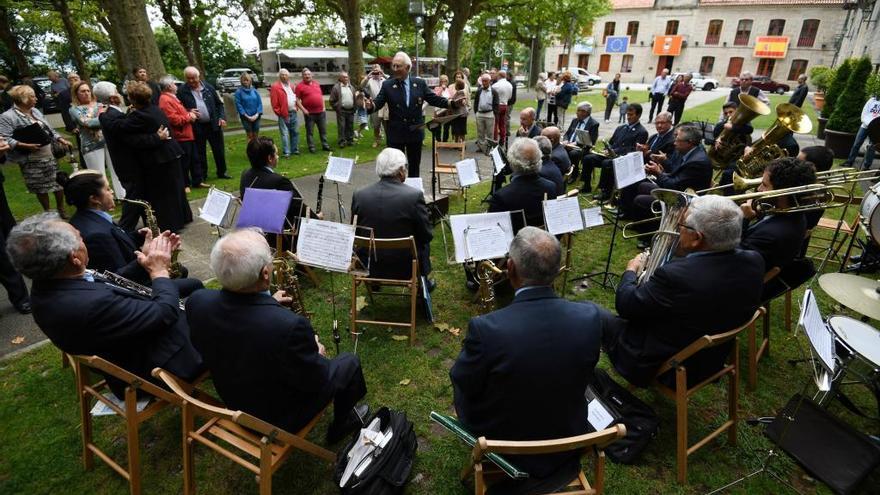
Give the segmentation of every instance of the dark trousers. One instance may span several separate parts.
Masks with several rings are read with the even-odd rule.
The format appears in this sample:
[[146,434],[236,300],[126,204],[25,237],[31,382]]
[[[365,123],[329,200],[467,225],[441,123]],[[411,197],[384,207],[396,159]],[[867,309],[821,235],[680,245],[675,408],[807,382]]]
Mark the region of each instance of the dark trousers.
[[321,112],[317,114],[309,114],[304,116],[307,142],[308,147],[310,152],[315,152],[315,146],[312,132],[313,130],[313,125],[317,125],[319,136],[321,142],[322,148],[329,149],[329,145],[327,141],[326,132],[326,112]]
[[[571,148],[567,150],[573,168],[571,177],[574,178],[580,177],[580,165],[583,159],[584,155],[584,150],[580,148]],[[589,184],[590,181],[584,180],[584,182]]]
[[[583,168],[581,177],[584,183],[584,190],[592,190],[592,176],[594,169],[602,167],[602,163],[605,159],[601,156],[593,153],[585,154],[582,159]],[[600,178],[599,186],[602,187],[602,181]]]
[[547,108],[547,118],[546,120],[550,123],[558,123],[557,105],[552,103],[548,103]]
[[[636,220],[646,219],[654,216],[651,207],[656,198],[650,193],[659,186],[647,180],[645,180],[624,189],[621,194],[621,201],[625,198],[630,201],[625,209],[626,213]],[[623,194],[626,190],[626,195]],[[647,227],[649,229],[654,227]]]
[[177,141],[183,151],[183,155],[179,158],[183,175],[185,187],[196,186],[202,182],[196,182],[191,179],[198,178],[201,174],[200,162],[197,156],[195,141]]
[[[354,123],[354,110],[341,110],[336,112],[338,140],[340,146],[352,144],[354,139],[354,131],[353,127]],[[320,131],[320,124],[319,126],[319,133]]]
[[225,175],[227,168],[225,158],[225,154],[223,132],[222,128],[213,129],[212,123],[194,123],[193,126],[195,137],[195,145],[199,163],[198,170],[198,178],[194,175],[190,177],[193,184],[198,184],[202,182],[206,179],[208,174],[207,155],[207,149],[206,145],[210,144],[216,166],[217,176]]
[[399,143],[387,142],[388,147],[389,147],[403,151],[407,155],[408,171],[408,177],[420,177],[420,165],[422,153],[422,141],[417,142]]
[[355,355],[350,353],[342,353],[329,361],[329,384],[315,399],[314,403],[302,409],[286,426],[288,430],[294,432],[300,430],[332,400],[334,404],[334,422],[344,422],[354,407],[366,394],[366,386],[359,358]]
[[662,108],[665,98],[665,94],[661,93],[653,93],[651,96],[651,105],[649,113],[649,122],[653,122],[653,118],[656,107],[658,113],[662,112]]

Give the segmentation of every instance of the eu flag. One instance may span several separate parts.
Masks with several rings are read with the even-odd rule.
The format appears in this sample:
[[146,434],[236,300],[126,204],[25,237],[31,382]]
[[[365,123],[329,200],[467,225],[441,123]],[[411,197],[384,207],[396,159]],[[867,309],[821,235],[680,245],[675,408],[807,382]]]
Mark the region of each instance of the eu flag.
[[629,40],[629,36],[610,36],[606,38],[605,51],[607,53],[626,53],[628,48]]

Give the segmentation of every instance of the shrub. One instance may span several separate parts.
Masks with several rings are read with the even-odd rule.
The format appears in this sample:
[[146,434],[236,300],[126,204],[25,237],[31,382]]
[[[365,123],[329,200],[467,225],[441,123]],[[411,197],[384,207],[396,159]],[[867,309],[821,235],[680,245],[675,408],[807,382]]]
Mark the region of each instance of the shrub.
[[826,128],[841,132],[856,133],[861,125],[861,112],[866,100],[866,83],[871,75],[872,67],[870,59],[865,56],[851,64],[852,71],[838,99],[833,112],[829,118]]
[[875,72],[871,75],[866,83],[865,88],[865,93],[866,97],[875,96],[880,97],[880,73]]
[[828,86],[834,78],[835,74],[835,71],[829,67],[825,66],[815,66],[810,69],[809,76],[809,82],[819,91],[825,92],[828,88]]
[[834,110],[837,101],[845,86],[852,71],[852,66],[855,59],[848,59],[843,61],[841,65],[835,70],[835,74],[833,79],[829,84],[825,98],[825,105],[822,112],[822,117],[830,118]]

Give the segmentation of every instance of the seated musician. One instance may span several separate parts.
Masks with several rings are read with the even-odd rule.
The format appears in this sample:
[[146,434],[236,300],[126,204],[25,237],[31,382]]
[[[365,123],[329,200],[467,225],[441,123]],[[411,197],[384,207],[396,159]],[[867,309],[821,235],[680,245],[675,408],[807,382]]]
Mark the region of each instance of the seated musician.
[[368,406],[356,404],[367,393],[359,358],[346,352],[330,360],[308,320],[285,307],[292,300],[282,289],[269,296],[270,278],[273,270],[272,255],[268,244],[258,231],[246,229],[230,233],[218,240],[211,251],[210,265],[223,290],[203,290],[195,293],[187,300],[186,315],[191,327],[193,343],[202,354],[219,396],[228,408],[246,412],[293,433],[301,429],[332,400],[334,404],[334,419],[327,432],[328,443],[334,443],[362,424],[369,411]]
[[[708,195],[694,198],[678,225],[679,241],[676,247],[677,257],[659,267],[647,281],[639,283],[638,274],[644,268],[646,259],[641,253],[629,262],[618,286],[616,296],[617,317],[603,309],[603,346],[615,369],[630,382],[638,386],[647,386],[662,363],[703,335],[723,333],[747,322],[759,305],[762,280],[765,270],[762,258],[754,252],[736,249],[742,228],[742,213],[733,201],[722,196]],[[729,345],[698,354],[687,362],[689,380],[697,383],[720,369],[731,349]],[[651,256],[665,256],[670,253],[653,252]]]
[[[659,112],[656,116],[654,121],[657,132],[648,139],[647,143],[643,144],[636,144],[636,149],[643,153],[644,163],[649,163],[652,159],[652,155],[658,155],[663,157],[670,156],[674,153],[675,149],[674,139],[675,137],[675,132],[672,125],[673,117],[670,112]],[[632,213],[632,204],[633,200],[639,193],[639,185],[642,183],[636,183],[625,188],[620,191],[620,207],[621,217],[625,218],[634,217]]]
[[[754,130],[753,126],[748,122],[736,125],[729,121],[735,113],[739,105],[738,101],[727,101],[723,106],[723,118],[713,128],[714,147],[716,151],[720,149],[728,149],[722,156],[728,161],[723,164],[724,168],[718,185],[726,185],[731,183],[733,174],[736,169],[736,163],[743,155],[745,147],[751,144],[751,135]],[[726,141],[720,139],[720,135],[726,128],[729,132]],[[733,194],[733,190],[729,188],[722,191],[728,195]]]
[[[354,192],[351,203],[352,218],[357,217],[357,225],[372,228],[375,238],[398,238],[414,236],[417,250],[420,275],[427,277],[432,269],[430,259],[430,243],[433,238],[432,228],[423,192],[404,184],[407,174],[407,159],[402,151],[392,148],[386,148],[376,158],[376,173],[379,178],[378,182]],[[387,251],[371,261],[370,274],[374,277],[400,279],[408,279],[411,274],[411,254],[407,251],[395,252]],[[428,290],[433,290],[436,284],[433,280],[428,280]],[[358,235],[369,235],[360,231]]]
[[[12,230],[7,240],[7,249],[15,268],[33,281],[31,297],[34,320],[51,341],[64,352],[72,354],[97,355],[144,379],[151,379],[152,368],[161,367],[188,381],[196,378],[202,371],[202,359],[190,342],[188,326],[180,306],[178,289],[168,277],[171,253],[179,244],[179,239],[165,234],[153,239],[137,255],[138,262],[152,281],[151,295],[141,294],[87,274],[85,270],[89,262],[89,251],[76,228],[52,214],[41,214],[26,219]],[[111,380],[111,387],[117,396],[122,397],[122,388]]]
[[[490,313],[472,318],[460,353],[450,372],[454,393],[454,404],[459,419],[474,435],[496,440],[543,440],[584,434],[588,431],[587,410],[584,391],[593,378],[593,372],[599,357],[601,323],[598,309],[593,303],[568,301],[556,295],[551,285],[560,268],[561,250],[559,242],[550,234],[537,228],[527,227],[519,231],[511,244],[507,264],[508,276],[516,294],[509,306]],[[579,464],[577,452],[537,456],[510,456],[511,461],[529,474],[529,481],[546,482],[550,477],[558,482],[558,486],[544,486],[546,493],[564,485],[578,474]],[[518,486],[494,486],[493,493],[534,493]]]
[[[507,154],[508,162],[513,172],[511,182],[501,189],[494,192],[488,199],[489,207],[487,212],[500,212],[524,210],[526,219],[526,225],[533,226],[540,226],[544,225],[542,201],[547,198],[555,198],[557,189],[554,183],[538,175],[538,171],[541,166],[541,152],[534,140],[526,138],[516,138],[509,146]],[[516,213],[512,218],[513,226],[515,232],[522,228],[522,217]]]
[[[591,117],[592,105],[588,102],[583,102],[578,104],[575,117],[571,122],[567,130],[561,139],[561,143],[567,151],[571,162],[575,168],[570,181],[572,183],[577,179],[578,175],[579,167],[585,154],[598,140],[599,122]],[[578,145],[577,134],[577,130],[583,130],[588,132],[592,144],[588,147],[582,147]],[[591,181],[585,181],[589,187]],[[590,192],[589,188],[584,192]]]
[[539,176],[551,181],[556,185],[556,196],[564,194],[566,188],[564,178],[555,164],[552,159],[552,145],[549,139],[544,136],[538,136],[533,138],[538,145],[542,155],[540,168],[538,172]]
[[[150,228],[144,228],[137,232],[126,232],[114,221],[110,214],[115,208],[114,194],[104,174],[91,170],[81,170],[69,176],[63,184],[67,203],[76,208],[76,212],[69,221],[79,232],[89,252],[88,268],[100,271],[106,270],[143,285],[150,285],[151,281],[149,274],[138,262],[136,251],[146,252],[152,239],[152,234]],[[187,270],[181,266],[181,278],[171,280],[177,287],[181,297],[186,297],[194,291],[204,287],[200,280],[186,278]],[[180,243],[179,235],[166,231],[163,235],[170,236],[172,243]]]
[[[810,146],[801,149],[797,157],[798,159],[812,164],[816,172],[821,172],[830,170],[833,164],[833,152],[828,148],[824,146]],[[805,215],[807,222],[807,229],[810,230],[816,226],[824,213],[824,209],[817,209],[816,211],[806,212]]]
[[[640,103],[631,103],[628,107],[626,113],[627,122],[617,127],[608,143],[612,152],[619,156],[636,150],[636,145],[646,143],[648,138],[648,132],[639,121],[643,110]],[[603,201],[610,199],[613,191],[614,183],[614,175],[611,160],[602,155],[594,153],[589,153],[583,157],[584,167],[582,173],[585,190],[591,190],[591,180],[593,168],[601,168],[599,184],[600,191],[594,198]]]
[[527,107],[520,112],[520,127],[516,133],[516,137],[526,137],[533,138],[539,135],[542,129],[535,123],[536,117],[536,113],[535,109],[531,107]]
[[561,144],[561,133],[558,127],[552,126],[548,126],[542,130],[541,135],[549,139],[552,147],[551,158],[563,176],[569,172],[573,164],[564,145]]

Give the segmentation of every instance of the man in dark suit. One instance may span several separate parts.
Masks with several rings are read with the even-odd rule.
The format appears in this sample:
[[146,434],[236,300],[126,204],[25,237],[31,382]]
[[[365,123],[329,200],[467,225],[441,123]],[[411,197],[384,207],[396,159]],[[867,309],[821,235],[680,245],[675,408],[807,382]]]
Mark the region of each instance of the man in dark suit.
[[743,71],[740,76],[740,85],[732,89],[729,93],[727,100],[739,103],[739,94],[747,94],[756,98],[766,104],[769,104],[769,99],[766,94],[757,87],[752,85],[753,79],[753,74],[748,71]]
[[[629,262],[618,286],[616,296],[617,318],[604,309],[603,346],[615,369],[630,382],[638,386],[647,386],[662,363],[703,335],[727,332],[747,322],[759,305],[764,268],[763,260],[753,252],[737,250],[742,224],[742,213],[733,201],[722,196],[709,195],[694,198],[678,226],[679,240],[675,253],[678,257],[660,266],[649,279],[639,282],[638,277],[647,260],[640,254]],[[689,382],[698,383],[722,367],[733,343],[699,353],[686,362]],[[655,257],[666,253],[652,253]]]
[[387,104],[389,108],[389,117],[387,135],[387,146],[404,151],[408,161],[408,176],[419,178],[424,128],[415,128],[424,124],[423,101],[434,107],[445,108],[453,108],[454,104],[443,97],[438,96],[430,90],[423,79],[408,75],[412,65],[410,57],[405,52],[397,52],[392,61],[393,77],[383,82],[379,93],[375,99],[365,99],[365,106],[369,113],[377,111]]
[[[427,277],[431,271],[430,252],[430,243],[433,237],[432,230],[424,197],[422,192],[403,183],[407,177],[407,166],[406,157],[400,149],[386,148],[376,158],[376,172],[380,180],[373,184],[357,191],[353,195],[351,205],[352,216],[358,216],[358,226],[371,227],[376,238],[397,238],[414,236],[418,255],[420,275]],[[371,260],[370,272],[371,276],[404,279],[411,277],[411,257],[408,251],[390,251],[379,253],[378,259]],[[428,280],[429,291],[433,289],[435,284],[433,280]]]
[[540,135],[541,129],[535,122],[536,117],[536,113],[535,109],[531,107],[527,107],[520,112],[520,127],[516,133],[516,137],[526,137],[533,138]]
[[[542,202],[545,198],[556,198],[556,184],[538,175],[538,171],[541,166],[541,152],[536,142],[528,138],[516,138],[509,146],[507,154],[508,161],[513,173],[510,183],[489,196],[488,201],[489,205],[488,212],[500,212],[524,210],[526,219],[526,225],[533,226],[544,226]],[[524,227],[521,214],[514,214],[512,220],[515,232]]]
[[[672,125],[673,117],[670,112],[659,112],[654,121],[657,132],[648,139],[647,143],[643,144],[637,144],[636,149],[644,154],[644,162],[647,163],[653,159],[651,155],[658,155],[661,157],[671,156],[675,150],[675,146],[674,142],[675,132]],[[620,191],[620,211],[623,218],[633,217],[633,200],[640,194],[639,189],[644,182],[651,182],[646,180],[626,187]]]
[[559,128],[551,125],[542,130],[541,135],[547,138],[550,142],[552,147],[551,156],[552,161],[558,168],[561,174],[564,175],[569,172],[573,164],[565,147],[561,142],[561,133]]
[[220,397],[229,409],[244,411],[293,433],[301,429],[332,400],[334,404],[334,419],[327,432],[328,443],[334,443],[362,424],[369,411],[367,405],[354,407],[367,392],[358,356],[346,353],[330,359],[308,320],[287,308],[292,299],[282,290],[269,296],[270,280],[273,268],[271,251],[264,238],[254,230],[241,230],[226,235],[217,242],[211,252],[211,267],[223,289],[198,291],[187,300],[186,315],[191,327],[193,343],[202,355]]
[[[608,143],[615,155],[620,156],[636,150],[636,145],[647,143],[648,133],[639,121],[643,110],[641,104],[633,103],[628,106],[626,114],[627,122],[617,127]],[[614,176],[611,159],[607,159],[601,155],[590,153],[585,156],[583,160],[584,168],[582,172],[585,184],[585,190],[591,190],[591,180],[593,168],[601,168],[599,184],[600,192],[596,195],[595,199],[602,201],[610,199],[614,185]]]
[[[51,214],[41,214],[27,219],[13,229],[9,237],[7,248],[13,263],[20,272],[33,280],[31,300],[35,322],[57,347],[70,354],[97,355],[145,379],[151,379],[152,368],[161,367],[186,380],[194,380],[202,371],[201,358],[190,342],[188,328],[180,307],[178,290],[168,277],[171,252],[177,247],[170,236],[162,235],[152,240],[146,253],[138,253],[138,261],[152,281],[152,296],[145,296],[92,277],[85,272],[89,259],[88,250],[74,227]],[[121,389],[112,384],[115,394],[120,395]]]
[[799,107],[803,105],[808,93],[808,87],[806,83],[808,77],[804,74],[802,74],[797,77],[798,84],[797,88],[793,92],[790,98],[789,102]]
[[[10,303],[14,306],[17,311],[23,314],[28,314],[32,312],[30,300],[27,287],[23,278],[13,265],[6,251],[6,240],[12,228],[17,224],[9,207],[4,187],[5,177],[0,170],[0,283],[6,289]],[[4,139],[0,138],[0,164],[4,164],[6,160],[6,153],[11,147]]]
[[[551,286],[561,263],[561,246],[553,236],[537,228],[527,227],[520,231],[511,243],[507,265],[509,281],[516,292],[513,302],[505,308],[471,319],[462,349],[450,372],[454,393],[454,404],[459,419],[474,435],[500,440],[544,440],[579,435],[588,431],[585,389],[592,382],[594,369],[599,357],[601,322],[599,309],[593,303],[571,302],[557,296]],[[511,461],[530,474],[529,480],[541,481],[550,477],[557,478],[562,486],[576,476],[579,466],[577,453],[531,456],[511,456]],[[514,493],[516,486],[496,487],[496,493]],[[543,494],[557,487],[547,486]]]
[[[585,155],[598,141],[599,122],[591,117],[592,105],[588,102],[582,102],[577,107],[576,116],[571,122],[567,130],[561,139],[561,143],[567,151],[570,159],[571,164],[575,167],[570,182],[576,181],[579,175],[580,165]],[[582,147],[578,144],[577,131],[587,131],[590,137],[590,146]],[[585,181],[587,186],[591,186],[589,181]],[[591,190],[587,188],[587,193]]]
[[184,68],[184,77],[187,82],[178,89],[177,96],[184,107],[188,110],[198,110],[198,119],[192,124],[195,136],[196,148],[201,167],[201,177],[191,177],[194,185],[205,181],[208,172],[206,144],[210,144],[216,167],[217,177],[221,179],[232,179],[226,172],[227,168],[225,158],[224,137],[223,130],[226,126],[226,118],[224,105],[215,88],[205,81],[200,80],[200,73],[197,68],[191,66]]
[[541,177],[551,181],[556,185],[556,195],[558,196],[565,193],[565,185],[564,178],[556,165],[552,159],[552,145],[549,139],[544,136],[538,136],[533,138],[538,145],[542,155],[540,168],[538,174]]

